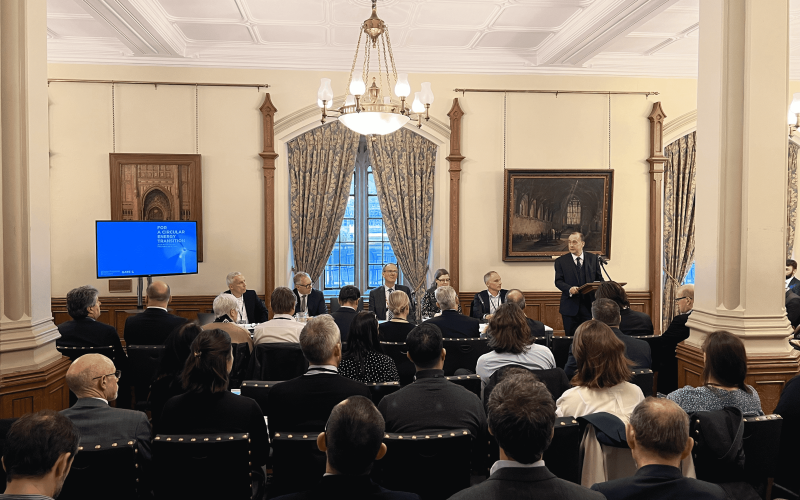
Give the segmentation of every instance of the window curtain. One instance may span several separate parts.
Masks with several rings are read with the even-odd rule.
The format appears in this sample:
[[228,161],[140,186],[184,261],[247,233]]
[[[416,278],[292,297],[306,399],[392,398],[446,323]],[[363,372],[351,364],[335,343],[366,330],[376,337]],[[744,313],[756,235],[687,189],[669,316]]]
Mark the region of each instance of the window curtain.
[[664,269],[662,321],[664,331],[668,327],[676,312],[675,303],[677,289],[683,281],[694,259],[695,239],[695,219],[696,133],[692,132],[665,147],[665,155],[668,159],[664,174],[664,208],[663,223]]
[[797,165],[797,161],[799,146],[793,142],[789,140],[788,161],[788,177],[787,200],[787,229],[786,233],[787,237],[786,250],[787,259],[792,258],[795,235],[796,222],[797,218],[798,192]]
[[350,190],[360,135],[339,123],[335,121],[302,134],[287,143],[290,186],[291,235],[294,252],[294,270],[308,272],[313,282],[318,279],[332,250],[342,223]]
[[[375,137],[367,140],[380,205],[387,234],[405,278],[418,298],[424,291],[432,233],[435,163],[437,148],[435,144],[410,130],[403,128],[394,133]],[[416,307],[417,319],[421,319],[421,307]]]

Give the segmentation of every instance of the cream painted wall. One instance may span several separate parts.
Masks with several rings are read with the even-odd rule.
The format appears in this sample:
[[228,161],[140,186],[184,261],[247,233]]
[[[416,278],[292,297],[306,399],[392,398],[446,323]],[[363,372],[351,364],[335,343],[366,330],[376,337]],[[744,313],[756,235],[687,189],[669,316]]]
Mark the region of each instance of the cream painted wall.
[[[461,291],[483,289],[482,274],[493,268],[504,277],[504,287],[554,292],[552,263],[503,263],[501,250],[502,228],[504,136],[503,94],[455,94],[453,88],[512,88],[658,91],[660,96],[612,96],[612,167],[615,171],[611,274],[616,280],[628,282],[630,291],[647,289],[648,202],[649,180],[647,163],[649,126],[647,117],[654,101],[660,100],[669,119],[696,109],[696,80],[620,78],[434,74],[409,76],[413,88],[431,80],[436,97],[430,114],[446,124],[453,97],[458,97],[463,110],[462,173]],[[263,89],[203,87],[199,89],[200,152],[203,156],[203,185],[205,256],[198,275],[168,278],[174,294],[212,294],[225,289],[224,276],[233,269],[246,273],[249,288],[264,293],[263,182],[259,153],[262,149],[259,107],[263,100]],[[107,294],[107,284],[94,278],[94,220],[110,217],[108,152],[112,149],[111,87],[105,84],[52,83],[50,87],[50,126],[53,296],[62,296],[74,286],[91,283]],[[608,96],[509,94],[507,98],[506,167],[513,168],[594,169],[608,167]],[[116,86],[116,152],[165,153],[194,153],[194,87]],[[331,77],[336,95],[343,94],[348,76],[343,73],[117,66],[49,65],[49,78],[115,79],[243,83],[268,83],[278,120],[314,102],[320,76]],[[285,141],[314,124],[314,117],[279,135],[277,143],[276,200],[277,251],[274,257],[279,285],[290,281],[288,206]],[[423,133],[441,145],[437,170],[432,268],[447,267],[449,188],[446,157],[449,147],[446,139],[423,128]]]

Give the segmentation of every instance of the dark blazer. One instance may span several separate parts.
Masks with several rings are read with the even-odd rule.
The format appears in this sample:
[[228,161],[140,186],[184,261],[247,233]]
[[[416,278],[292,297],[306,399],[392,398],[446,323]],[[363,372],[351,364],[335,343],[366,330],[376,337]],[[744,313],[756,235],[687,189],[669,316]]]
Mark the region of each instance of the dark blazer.
[[532,468],[512,467],[504,467],[491,474],[486,481],[459,492],[452,496],[449,500],[560,500],[564,499],[589,500],[604,500],[603,495],[599,494],[577,484],[557,478],[545,466]]
[[530,329],[530,333],[532,337],[542,337],[546,335],[545,327],[544,323],[526,317],[527,323]]
[[788,285],[789,289],[794,293],[798,295],[800,295],[800,280],[793,276]]
[[[616,327],[610,327],[614,333],[625,345],[625,354],[628,359],[634,361],[635,365],[633,368],[644,369],[650,369],[652,366],[652,356],[650,347],[648,343],[642,340],[636,339],[630,336],[626,335]],[[570,345],[568,359],[564,370],[568,378],[571,380],[577,370],[577,363],[572,353],[572,345]]]
[[659,500],[669,500],[683,498],[695,500],[724,500],[728,497],[723,489],[718,485],[696,479],[683,477],[679,468],[666,465],[647,465],[638,469],[634,476],[610,481],[593,485],[590,489],[603,493],[608,500],[632,500],[636,499]]
[[371,500],[419,500],[419,496],[413,493],[390,491],[374,483],[368,475],[355,476],[339,475],[322,476],[317,485],[310,490],[281,496],[274,500],[315,500],[319,499],[336,500],[366,499]]
[[440,328],[444,338],[476,338],[480,337],[479,325],[481,324],[478,319],[460,314],[454,310],[444,310],[441,315],[427,320],[426,323],[435,325]]
[[658,391],[667,394],[678,389],[676,349],[677,344],[688,338],[690,334],[690,329],[686,326],[691,310],[689,312],[675,316],[666,331],[659,336],[653,344],[653,350],[652,354],[654,363],[654,370],[659,371],[658,380]]
[[[490,314],[490,299],[488,290],[484,290],[475,294],[471,307],[470,316],[477,319],[482,320],[485,314]],[[499,294],[500,298],[500,303],[503,304],[506,302],[506,295],[509,290],[501,289]]]
[[366,385],[337,374],[326,374],[304,375],[288,381],[273,386],[268,395],[268,417],[270,434],[276,431],[323,431],[326,423],[334,406],[351,396],[359,395],[371,398],[371,393]]
[[799,324],[800,326],[800,297],[791,290],[787,290],[785,293],[785,305],[787,316],[791,324],[793,329],[796,329]]
[[[384,285],[371,289],[369,295],[369,311],[375,312],[376,315],[379,320],[385,320],[387,311],[386,292]],[[397,291],[402,291],[406,293],[409,299],[410,307],[408,317],[410,321],[416,318],[416,306],[410,290],[407,286],[396,284],[394,288]]]
[[340,331],[341,341],[346,343],[349,333],[350,326],[357,312],[353,309],[349,307],[341,307],[336,311],[331,314]]
[[796,472],[800,467],[800,456],[797,452],[798,443],[800,443],[800,374],[791,379],[785,384],[778,403],[773,413],[780,415],[783,419],[781,431],[779,458],[777,462],[778,468],[775,478],[775,482],[792,491],[800,490],[800,478]]
[[[327,314],[327,309],[323,293],[318,290],[312,289],[307,298],[307,307],[309,316],[315,316]],[[300,312],[301,301],[300,295],[296,287],[293,291],[297,301],[295,310],[295,314]]]
[[651,317],[643,312],[633,310],[629,308],[620,309],[621,321],[619,329],[627,335],[638,336],[646,336],[653,335],[654,329]]
[[116,368],[124,370],[127,366],[127,357],[122,347],[120,339],[116,330],[113,326],[102,323],[88,317],[82,319],[74,320],[74,319],[58,325],[58,329],[61,337],[57,342],[57,346],[82,347],[94,347],[113,346],[114,350],[114,361]]
[[[269,315],[268,310],[263,300],[260,299],[254,290],[246,290],[243,295],[243,300],[249,323],[262,323],[269,320]],[[223,293],[232,293],[228,290]]]
[[379,325],[379,333],[378,337],[381,342],[405,342],[408,334],[415,326],[414,324],[396,321],[388,321]]
[[116,442],[127,442],[136,439],[139,452],[144,462],[149,462],[151,458],[150,442],[152,437],[152,430],[146,414],[140,411],[112,408],[104,401],[93,398],[80,398],[72,407],[59,412],[69,418],[81,432],[81,445],[94,444],[106,444]]
[[[575,316],[579,313],[582,294],[574,295],[570,298],[569,290],[571,287],[598,281],[604,281],[602,277],[597,255],[584,250],[583,255],[582,271],[584,275],[582,280],[579,276],[571,252],[563,255],[556,259],[554,264],[555,270],[555,286],[562,292],[560,303],[559,313],[565,316]],[[594,301],[594,292],[589,294],[590,300]]]
[[169,313],[159,308],[147,308],[142,312],[127,318],[125,323],[124,336],[127,345],[163,345],[168,335],[189,320]]

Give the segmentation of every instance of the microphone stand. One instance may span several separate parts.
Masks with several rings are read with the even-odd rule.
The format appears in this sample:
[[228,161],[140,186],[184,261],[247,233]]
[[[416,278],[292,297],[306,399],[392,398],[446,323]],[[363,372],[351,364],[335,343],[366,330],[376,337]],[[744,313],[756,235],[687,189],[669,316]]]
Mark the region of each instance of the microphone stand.
[[607,271],[604,264],[608,262],[606,258],[602,255],[597,257],[601,266],[601,268],[605,273],[608,278],[609,281],[613,281]]

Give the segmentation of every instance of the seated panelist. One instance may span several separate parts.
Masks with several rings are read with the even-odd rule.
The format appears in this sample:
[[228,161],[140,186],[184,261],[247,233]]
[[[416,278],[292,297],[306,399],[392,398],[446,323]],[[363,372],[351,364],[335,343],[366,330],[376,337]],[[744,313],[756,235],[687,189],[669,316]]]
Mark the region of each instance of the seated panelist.
[[269,318],[268,310],[265,304],[258,296],[254,290],[248,290],[246,284],[245,277],[239,272],[232,272],[228,274],[226,279],[229,290],[223,292],[232,294],[237,299],[238,322],[243,324],[260,323],[266,322]]
[[294,312],[297,313],[305,312],[310,317],[328,313],[323,294],[321,291],[313,289],[313,283],[309,274],[305,272],[298,272],[294,275],[293,280],[295,287],[293,292],[297,300]]

